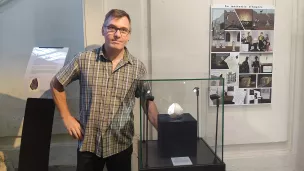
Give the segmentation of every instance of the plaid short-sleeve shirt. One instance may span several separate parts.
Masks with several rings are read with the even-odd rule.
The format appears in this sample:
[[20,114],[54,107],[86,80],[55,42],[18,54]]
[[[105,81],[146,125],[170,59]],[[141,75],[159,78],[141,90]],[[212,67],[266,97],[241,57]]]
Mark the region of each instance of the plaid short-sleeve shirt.
[[112,68],[112,62],[105,58],[103,54],[103,46],[94,50],[82,52],[77,55],[55,75],[56,77],[63,86],[66,86],[75,80],[79,80],[80,88],[80,122],[84,130],[84,137],[83,141],[79,142],[79,147],[80,151],[87,151],[92,152],[101,157],[107,157],[122,151],[129,147],[132,143],[134,132],[134,121],[133,110],[135,102],[135,93],[139,88],[139,81],[138,80],[145,76],[146,72],[144,64],[139,60],[131,55],[126,48],[123,59],[118,64],[114,71]]

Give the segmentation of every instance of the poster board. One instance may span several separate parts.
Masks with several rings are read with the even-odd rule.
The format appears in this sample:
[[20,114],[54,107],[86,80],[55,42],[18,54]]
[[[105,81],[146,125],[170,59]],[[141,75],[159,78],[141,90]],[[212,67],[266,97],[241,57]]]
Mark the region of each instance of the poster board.
[[25,82],[24,87],[26,94],[27,98],[44,98],[51,99],[52,97],[50,90],[50,81],[64,65],[68,52],[69,48],[65,47],[34,47],[31,54],[27,67],[24,80]]
[[[209,58],[210,64],[209,70],[210,78],[223,77],[225,82],[225,94],[224,101],[225,105],[249,105],[270,104],[272,95],[272,81],[273,61],[274,57],[273,53],[274,41],[274,30],[275,10],[273,6],[247,5],[215,5],[211,7],[211,21],[210,25],[211,29],[210,36],[210,54]],[[210,82],[210,94],[222,94],[221,82],[216,80]],[[216,105],[211,100],[211,105]]]

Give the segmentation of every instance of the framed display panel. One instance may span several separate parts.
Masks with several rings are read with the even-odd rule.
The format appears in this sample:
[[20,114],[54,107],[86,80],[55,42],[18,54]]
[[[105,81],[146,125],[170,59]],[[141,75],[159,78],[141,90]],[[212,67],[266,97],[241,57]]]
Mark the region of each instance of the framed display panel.
[[[214,94],[210,95],[210,85],[212,81],[219,81],[218,89],[224,90],[224,78],[207,78],[205,79],[143,79],[139,81],[139,92],[136,93],[140,98],[140,135],[138,149],[139,170],[188,170],[192,171],[203,169],[210,170],[225,170],[225,164],[223,161],[223,144],[224,134],[223,130],[224,118],[224,94]],[[157,126],[152,125],[147,116],[147,109],[155,103],[159,113],[157,119]],[[217,107],[208,106],[210,101],[214,102]]]
[[[273,6],[247,5],[215,5],[211,7],[210,52],[210,78],[216,78],[220,77],[225,78],[224,97],[224,105],[251,105],[270,104],[272,96],[272,86],[274,39],[274,28],[275,10]],[[217,92],[217,83],[213,82],[211,85],[210,94]]]

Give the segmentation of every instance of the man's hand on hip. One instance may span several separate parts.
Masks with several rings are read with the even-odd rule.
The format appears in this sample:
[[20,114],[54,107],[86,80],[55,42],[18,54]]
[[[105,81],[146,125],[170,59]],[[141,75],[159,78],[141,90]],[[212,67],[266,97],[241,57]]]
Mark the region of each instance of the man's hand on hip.
[[70,135],[74,138],[78,140],[83,140],[83,130],[80,124],[80,123],[75,117],[71,116],[67,116],[66,118],[63,118],[63,121],[66,128]]

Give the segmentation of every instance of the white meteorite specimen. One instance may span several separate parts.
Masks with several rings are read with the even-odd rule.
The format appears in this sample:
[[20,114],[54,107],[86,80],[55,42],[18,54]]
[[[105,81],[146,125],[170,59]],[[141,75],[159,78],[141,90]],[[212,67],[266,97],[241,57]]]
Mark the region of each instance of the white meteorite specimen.
[[171,115],[169,116],[173,118],[177,118],[179,117],[183,114],[183,110],[181,106],[177,103],[173,103],[168,109],[168,114]]

